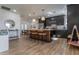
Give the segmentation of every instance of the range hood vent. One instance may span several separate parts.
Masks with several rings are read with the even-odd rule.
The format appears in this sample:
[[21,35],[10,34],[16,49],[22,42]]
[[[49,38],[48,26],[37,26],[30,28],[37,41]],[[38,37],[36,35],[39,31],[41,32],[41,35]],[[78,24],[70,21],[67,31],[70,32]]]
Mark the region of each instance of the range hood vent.
[[10,11],[11,9],[5,6],[1,6],[2,9]]

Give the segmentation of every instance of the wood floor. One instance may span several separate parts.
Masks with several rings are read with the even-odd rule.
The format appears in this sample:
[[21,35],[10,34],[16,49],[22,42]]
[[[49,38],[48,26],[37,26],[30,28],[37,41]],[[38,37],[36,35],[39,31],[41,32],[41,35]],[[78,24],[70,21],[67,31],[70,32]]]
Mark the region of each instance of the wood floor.
[[21,39],[18,39],[10,41],[10,49],[7,51],[0,53],[2,55],[78,55],[79,53],[79,47],[70,46],[70,48],[66,43],[66,39],[61,39],[61,38],[55,41],[50,42],[50,43],[39,41],[30,40],[28,37],[24,36],[22,36]]

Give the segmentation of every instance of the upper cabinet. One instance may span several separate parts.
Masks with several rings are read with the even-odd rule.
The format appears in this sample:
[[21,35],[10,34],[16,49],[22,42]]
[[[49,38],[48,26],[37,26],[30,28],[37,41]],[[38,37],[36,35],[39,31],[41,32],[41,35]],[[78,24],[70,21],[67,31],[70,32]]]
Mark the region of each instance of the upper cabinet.
[[53,24],[60,25],[64,25],[64,15],[60,15],[60,16],[51,17],[46,19],[46,26],[49,26]]

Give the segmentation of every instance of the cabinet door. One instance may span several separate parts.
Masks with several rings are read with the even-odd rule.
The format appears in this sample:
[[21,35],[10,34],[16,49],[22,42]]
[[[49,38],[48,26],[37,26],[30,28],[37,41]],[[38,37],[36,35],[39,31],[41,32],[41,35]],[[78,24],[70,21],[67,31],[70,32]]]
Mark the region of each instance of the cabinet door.
[[15,30],[11,31],[13,30],[9,31],[9,37],[13,37],[11,38],[15,37],[18,37],[18,31]]
[[3,35],[5,36],[0,36],[0,52],[1,52],[5,51],[9,49],[9,42],[8,35]]

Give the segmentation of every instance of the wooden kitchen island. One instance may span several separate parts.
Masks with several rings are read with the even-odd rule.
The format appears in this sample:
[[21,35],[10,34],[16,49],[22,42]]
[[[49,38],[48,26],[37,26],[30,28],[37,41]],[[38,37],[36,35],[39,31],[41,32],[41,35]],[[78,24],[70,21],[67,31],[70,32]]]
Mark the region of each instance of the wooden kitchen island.
[[49,29],[31,29],[30,32],[30,38],[37,40],[40,40],[49,42],[53,41],[51,39],[51,30]]

